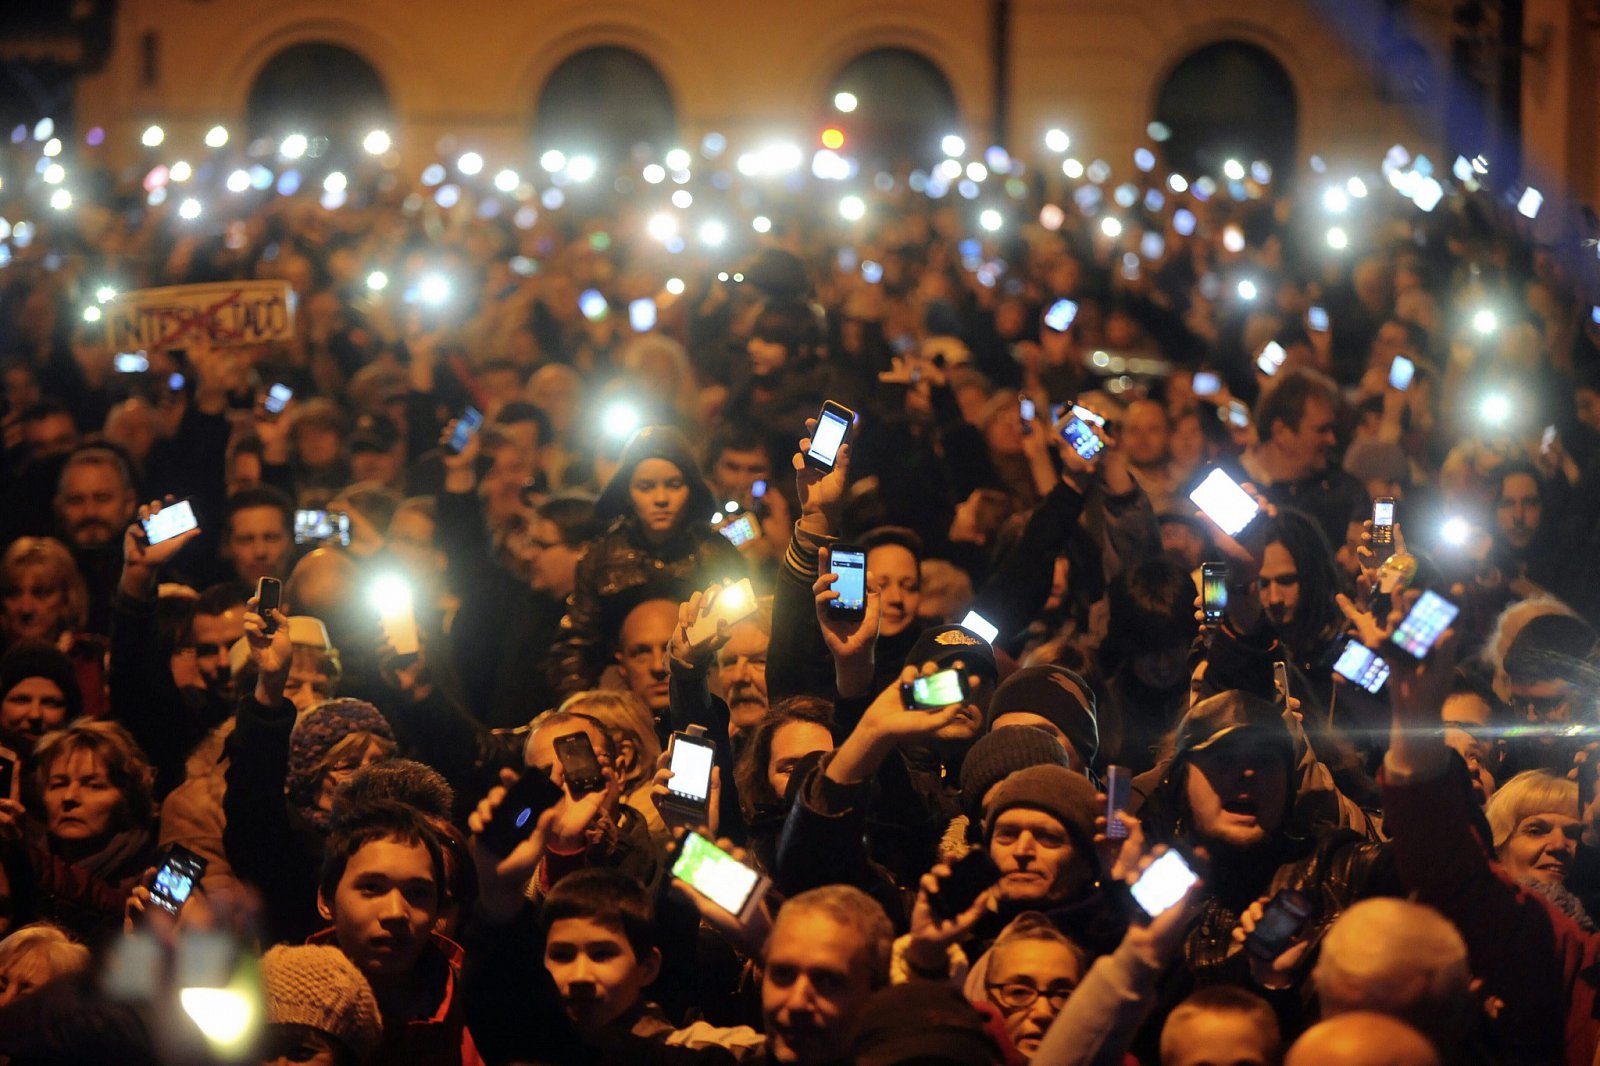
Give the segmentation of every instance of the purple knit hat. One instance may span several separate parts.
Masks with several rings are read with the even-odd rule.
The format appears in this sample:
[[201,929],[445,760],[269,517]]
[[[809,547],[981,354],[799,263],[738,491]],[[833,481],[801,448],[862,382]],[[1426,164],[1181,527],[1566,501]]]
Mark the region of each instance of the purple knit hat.
[[395,738],[390,725],[374,705],[358,699],[334,699],[319,704],[298,719],[291,733],[286,788],[286,794],[291,804],[321,831],[328,829],[328,813],[316,810],[321,783],[317,768],[330,749],[346,737],[356,732],[366,732],[393,742]]

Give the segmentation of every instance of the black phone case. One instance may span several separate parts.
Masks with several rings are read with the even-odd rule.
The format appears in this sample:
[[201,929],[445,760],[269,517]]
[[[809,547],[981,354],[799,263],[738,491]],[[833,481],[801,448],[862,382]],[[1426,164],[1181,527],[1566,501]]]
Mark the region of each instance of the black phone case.
[[981,893],[998,881],[1000,872],[987,853],[977,848],[951,865],[951,874],[941,881],[939,891],[928,897],[929,907],[939,919],[948,920],[955,918],[970,908]]
[[[540,815],[564,798],[563,790],[536,768],[528,767],[507,791],[494,816],[478,837],[483,844],[498,855],[506,856],[532,834]],[[525,808],[530,811],[527,819],[518,824],[515,816]]]

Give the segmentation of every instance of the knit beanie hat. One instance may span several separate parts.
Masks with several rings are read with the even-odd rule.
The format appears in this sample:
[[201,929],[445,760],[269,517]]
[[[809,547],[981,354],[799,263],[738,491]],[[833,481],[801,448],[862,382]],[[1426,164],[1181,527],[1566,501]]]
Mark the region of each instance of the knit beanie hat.
[[856,1066],[887,1066],[909,1062],[949,1064],[953,1066],[986,1066],[1005,1061],[1001,1043],[991,1023],[992,1017],[977,1009],[960,992],[943,983],[914,981],[878,989],[866,1002],[852,1036],[851,1049]]
[[297,720],[291,733],[286,792],[291,803],[321,830],[327,828],[327,813],[315,811],[321,783],[316,768],[331,748],[346,737],[356,732],[367,732],[393,742],[395,738],[389,725],[377,708],[368,702],[355,699],[333,699],[318,705]]
[[312,945],[298,946],[279,945],[270,949],[261,960],[261,975],[269,1024],[308,1026],[333,1038],[352,1051],[357,1061],[365,1061],[376,1049],[383,1033],[379,1007],[364,975],[337,947]]
[[23,681],[37,676],[54,682],[61,690],[67,705],[67,720],[71,721],[82,714],[82,696],[74,665],[68,657],[52,645],[43,641],[23,640],[11,646],[0,659],[0,699]]
[[1058,665],[1043,665],[1018,670],[997,688],[989,707],[988,718],[991,723],[1001,715],[1009,713],[1030,713],[1046,719],[1068,736],[1084,765],[1092,765],[1098,753],[1098,728],[1095,697],[1092,690],[1082,677],[1072,671]]
[[1055,765],[1038,765],[1017,772],[1004,779],[984,807],[984,835],[986,840],[992,833],[998,816],[1012,808],[1026,808],[1041,811],[1057,819],[1072,836],[1076,845],[1092,849],[1096,818],[1101,812],[1094,787],[1083,774]]
[[1006,726],[988,733],[977,741],[967,753],[960,770],[962,809],[974,829],[982,823],[983,801],[991,788],[1012,774],[1033,766],[1052,765],[1070,768],[1069,756],[1056,738],[1041,729],[1025,726]]

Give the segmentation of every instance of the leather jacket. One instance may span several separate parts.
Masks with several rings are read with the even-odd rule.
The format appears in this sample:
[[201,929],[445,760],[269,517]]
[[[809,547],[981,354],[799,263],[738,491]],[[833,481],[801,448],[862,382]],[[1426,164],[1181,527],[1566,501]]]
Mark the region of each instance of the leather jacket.
[[559,628],[559,636],[551,651],[551,684],[562,697],[594,687],[606,662],[606,653],[628,611],[647,599],[661,597],[680,602],[715,579],[744,577],[749,569],[739,551],[707,524],[690,520],[672,540],[660,546],[647,545],[632,514],[617,518],[600,537],[590,543],[576,570],[575,585]]

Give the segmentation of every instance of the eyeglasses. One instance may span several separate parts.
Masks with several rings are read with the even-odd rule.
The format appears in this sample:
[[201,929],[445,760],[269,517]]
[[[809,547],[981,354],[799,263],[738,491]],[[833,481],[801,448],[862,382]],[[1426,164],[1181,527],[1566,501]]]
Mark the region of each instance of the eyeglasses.
[[988,984],[987,989],[992,1000],[1007,1012],[1021,1011],[1032,1007],[1040,997],[1044,996],[1051,1007],[1059,1012],[1074,990],[1072,985],[1055,984],[1042,991],[1031,984],[1019,982],[1009,982],[1001,984]]

